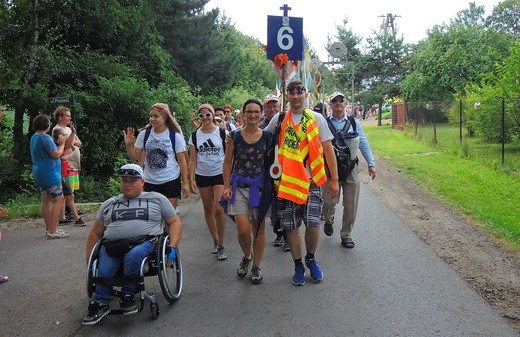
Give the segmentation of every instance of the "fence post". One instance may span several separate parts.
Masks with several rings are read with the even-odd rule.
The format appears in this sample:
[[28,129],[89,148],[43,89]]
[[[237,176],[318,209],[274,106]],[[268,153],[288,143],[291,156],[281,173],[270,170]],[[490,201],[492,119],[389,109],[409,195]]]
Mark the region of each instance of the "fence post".
[[502,165],[504,165],[505,159],[505,114],[505,100],[506,99],[502,98],[502,105],[501,124],[501,136],[502,154],[501,152],[502,158]]
[[462,143],[462,121],[463,123],[462,116],[462,107],[463,109],[462,103],[462,99],[459,99],[459,142]]

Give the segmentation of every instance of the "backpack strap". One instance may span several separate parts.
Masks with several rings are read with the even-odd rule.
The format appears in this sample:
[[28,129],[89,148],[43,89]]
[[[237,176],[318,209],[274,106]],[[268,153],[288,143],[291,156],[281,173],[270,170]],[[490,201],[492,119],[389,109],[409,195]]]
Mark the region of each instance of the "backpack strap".
[[191,136],[192,138],[192,142],[195,149],[196,153],[198,152],[197,141],[197,137],[196,135],[198,128],[196,130],[192,132]]
[[222,142],[223,150],[225,153],[226,147],[226,129],[223,128],[219,128],[220,135]]

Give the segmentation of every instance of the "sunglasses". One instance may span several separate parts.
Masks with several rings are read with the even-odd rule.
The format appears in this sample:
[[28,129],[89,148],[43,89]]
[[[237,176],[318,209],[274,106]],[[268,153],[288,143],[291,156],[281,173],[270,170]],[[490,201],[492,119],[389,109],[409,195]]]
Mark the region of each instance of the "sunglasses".
[[299,93],[297,94],[305,93],[306,91],[306,90],[305,86],[297,86],[287,90],[290,93]]
[[137,170],[133,169],[120,169],[119,171],[119,175],[122,176],[134,176],[141,177],[141,175]]
[[333,103],[342,103],[346,100],[343,98],[334,98],[334,99],[330,101]]
[[209,118],[213,115],[210,113],[206,113],[204,114],[200,113],[199,112],[198,117],[202,119],[203,118]]

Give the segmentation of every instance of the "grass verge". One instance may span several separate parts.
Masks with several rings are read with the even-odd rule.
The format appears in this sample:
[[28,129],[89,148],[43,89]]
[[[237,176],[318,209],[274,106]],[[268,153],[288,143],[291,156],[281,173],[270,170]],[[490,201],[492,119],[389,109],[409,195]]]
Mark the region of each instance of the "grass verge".
[[393,130],[390,125],[378,126],[365,126],[364,128],[373,150],[380,158],[390,163],[412,178],[416,182],[446,202],[452,207],[486,227],[497,237],[520,249],[520,213],[517,208],[520,203],[520,176],[517,170],[520,166],[520,158],[519,151],[510,151],[507,156],[508,162],[507,167],[497,164],[497,158],[500,158],[500,145],[490,144],[482,144],[479,140],[473,139],[459,143],[457,138],[453,139],[455,127],[444,125],[437,128],[437,138],[443,140],[432,146],[431,126],[420,129],[416,134],[414,130],[403,131]]

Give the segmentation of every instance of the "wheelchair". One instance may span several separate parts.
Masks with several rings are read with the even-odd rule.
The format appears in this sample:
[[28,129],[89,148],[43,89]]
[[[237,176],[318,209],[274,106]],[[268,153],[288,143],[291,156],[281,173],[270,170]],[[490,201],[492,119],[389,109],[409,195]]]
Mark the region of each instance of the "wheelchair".
[[[156,244],[155,251],[141,261],[140,274],[137,276],[123,276],[122,269],[118,272],[117,276],[112,278],[100,277],[98,275],[99,252],[101,248],[101,239],[96,243],[90,255],[87,270],[87,283],[86,285],[88,297],[94,299],[95,289],[97,284],[102,284],[112,286],[112,297],[121,298],[121,288],[125,282],[137,282],[138,286],[137,290],[140,295],[140,305],[138,312],[142,311],[146,300],[150,302],[151,316],[153,320],[157,319],[160,313],[159,305],[155,293],[148,294],[145,290],[144,278],[148,276],[158,276],[160,287],[165,298],[170,304],[174,303],[180,296],[182,291],[183,281],[182,265],[178,248],[176,254],[175,261],[171,262],[167,260],[168,253],[170,252],[169,235],[165,233],[159,236]],[[123,314],[123,310],[111,310],[109,315]]]

